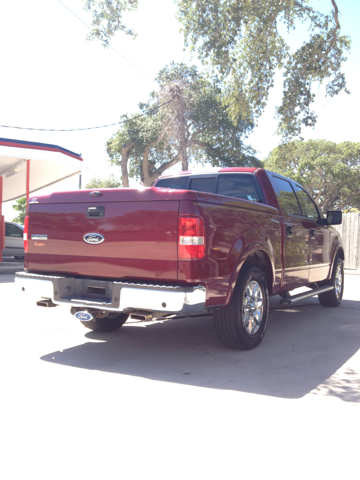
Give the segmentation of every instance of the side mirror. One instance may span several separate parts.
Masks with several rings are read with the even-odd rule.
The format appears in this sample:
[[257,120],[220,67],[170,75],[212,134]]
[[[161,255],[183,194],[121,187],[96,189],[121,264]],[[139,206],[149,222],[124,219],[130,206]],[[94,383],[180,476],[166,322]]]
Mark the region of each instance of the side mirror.
[[327,221],[329,225],[340,225],[342,222],[342,212],[340,211],[333,211],[329,210],[327,213]]

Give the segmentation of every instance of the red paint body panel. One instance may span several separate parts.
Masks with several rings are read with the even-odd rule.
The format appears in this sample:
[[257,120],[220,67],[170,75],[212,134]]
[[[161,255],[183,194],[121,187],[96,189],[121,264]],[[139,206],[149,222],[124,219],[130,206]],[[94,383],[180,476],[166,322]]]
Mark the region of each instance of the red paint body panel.
[[[195,191],[162,188],[118,189],[100,190],[101,196],[92,198],[89,190],[56,193],[30,199],[28,209],[29,221],[29,253],[25,254],[25,268],[27,272],[53,273],[83,276],[94,278],[127,279],[164,282],[180,285],[205,285],[207,293],[206,307],[211,308],[229,303],[242,266],[250,254],[261,251],[265,256],[271,281],[269,289],[272,294],[278,293],[286,287],[284,269],[284,213],[268,171],[256,168],[217,169],[219,173],[234,172],[252,174],[256,176],[266,204],[226,196]],[[197,216],[202,219],[205,229],[205,258],[178,260],[178,221],[179,215]],[[340,241],[337,236],[330,243],[329,236],[325,231],[323,238],[328,240],[326,262],[332,260]],[[106,239],[100,244],[88,244],[83,240],[86,233],[98,233]],[[105,212],[103,217],[87,218],[88,207],[101,207]],[[330,271],[319,268],[314,274],[320,280],[330,276]],[[31,240],[31,235],[47,235],[48,239],[44,241]],[[314,258],[319,258],[321,245],[314,242]],[[300,271],[294,271],[295,284],[299,286]],[[306,285],[308,281],[303,279],[300,284]],[[185,175],[192,172],[181,172]]]
[[[98,197],[95,202],[63,203],[42,203],[29,205],[29,252],[25,259],[25,268],[35,272],[53,272],[109,278],[148,278],[177,281],[177,230],[179,201],[156,202],[156,207],[150,201],[123,201],[120,208],[118,202],[105,201]],[[105,207],[105,214],[103,218],[86,218],[87,207],[94,204]],[[84,234],[96,232],[104,236],[105,240],[102,244],[88,244],[83,241]],[[36,246],[36,241],[31,239],[31,235],[41,235],[48,234],[48,239],[44,242],[45,246]],[[83,200],[84,195],[71,194],[72,199],[77,198]],[[64,197],[64,194],[57,194],[54,198]]]
[[[202,283],[207,286],[208,294],[207,306],[212,306],[224,304],[229,294],[229,286],[235,270],[242,258],[245,250],[252,251],[252,245],[256,246],[256,249],[266,252],[269,257],[273,270],[281,268],[281,230],[279,214],[277,210],[271,207],[244,200],[215,195],[217,202],[206,202],[204,197],[197,202],[180,202],[180,214],[190,213],[199,216],[205,221],[206,241],[206,256],[203,260],[188,262],[179,260],[179,280],[195,283]],[[276,289],[280,288],[281,277],[276,277],[274,285]]]

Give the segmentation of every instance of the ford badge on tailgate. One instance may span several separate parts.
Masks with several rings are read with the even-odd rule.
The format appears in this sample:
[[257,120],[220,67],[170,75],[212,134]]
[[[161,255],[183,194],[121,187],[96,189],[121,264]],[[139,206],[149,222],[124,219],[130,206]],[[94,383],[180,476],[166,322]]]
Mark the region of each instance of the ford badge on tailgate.
[[91,244],[99,244],[105,241],[105,237],[98,233],[88,233],[84,235],[83,239],[86,243]]

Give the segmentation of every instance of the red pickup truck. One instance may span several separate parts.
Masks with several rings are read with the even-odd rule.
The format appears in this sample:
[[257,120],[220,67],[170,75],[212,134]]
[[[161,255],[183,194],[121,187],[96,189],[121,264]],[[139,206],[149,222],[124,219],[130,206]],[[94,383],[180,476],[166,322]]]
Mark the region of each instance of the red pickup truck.
[[[55,193],[50,195],[30,198],[25,223],[25,272],[15,274],[23,292],[31,294],[40,306],[69,305],[72,314],[88,328],[98,331],[110,331],[120,328],[128,318],[149,319],[177,315],[187,315],[212,312],[218,338],[229,348],[248,349],[256,347],[264,336],[269,316],[269,295],[280,295],[286,304],[317,294],[321,305],[337,307],[342,300],[344,281],[343,267],[344,253],[339,234],[331,225],[341,223],[341,211],[329,211],[326,220],[301,185],[278,174],[255,168],[224,168],[200,173],[188,172],[159,178],[152,188],[87,190]],[[289,291],[303,286],[310,287],[306,293],[290,296]]]

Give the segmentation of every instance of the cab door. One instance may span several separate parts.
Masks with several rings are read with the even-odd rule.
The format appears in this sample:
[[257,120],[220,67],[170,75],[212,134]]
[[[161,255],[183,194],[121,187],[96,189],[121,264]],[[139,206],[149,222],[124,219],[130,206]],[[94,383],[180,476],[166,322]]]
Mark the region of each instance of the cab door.
[[309,229],[305,219],[302,216],[300,206],[291,183],[288,179],[273,174],[273,179],[277,190],[278,200],[282,215],[283,221],[283,263],[284,269],[283,288],[287,289],[291,289],[306,285],[309,278],[309,258],[310,254],[309,235]]
[[305,220],[304,224],[308,230],[310,251],[309,260],[309,265],[310,269],[309,274],[309,283],[315,283],[325,279],[329,273],[330,265],[330,253],[329,249],[330,243],[330,232],[328,226],[322,226],[320,223],[320,215],[316,205],[308,194],[300,185],[294,184],[294,188],[301,208],[302,216]]

